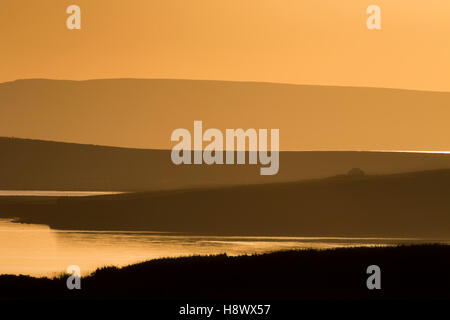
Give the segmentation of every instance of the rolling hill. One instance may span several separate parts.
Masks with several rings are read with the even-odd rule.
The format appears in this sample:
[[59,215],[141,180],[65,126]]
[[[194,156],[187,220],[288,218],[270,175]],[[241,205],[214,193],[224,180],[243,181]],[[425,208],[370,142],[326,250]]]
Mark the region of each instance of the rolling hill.
[[19,217],[18,221],[47,224],[53,228],[67,229],[114,230],[140,230],[219,235],[333,236],[354,237],[401,237],[450,239],[450,169],[399,174],[357,177],[345,176],[285,183],[207,188],[85,197],[37,198],[2,198],[0,204],[0,217]]
[[170,150],[155,150],[133,149],[21,139],[0,138],[0,189],[27,190],[149,191],[192,188],[196,187],[241,185],[265,183],[275,183],[333,176],[347,173],[352,167],[359,167],[369,174],[390,174],[402,172],[450,168],[450,154],[441,154],[382,152],[292,152],[286,151],[280,153],[280,169],[278,174],[273,176],[260,176],[259,171],[260,165],[174,165],[170,158]]
[[205,81],[158,79],[120,79],[77,81],[31,79],[0,83],[0,136],[14,137],[149,149],[169,149],[174,145],[170,140],[171,132],[178,128],[192,129],[194,120],[202,120],[205,128],[257,128],[280,128],[280,150],[339,150],[450,150],[448,118],[450,118],[450,93],[373,88],[316,86],[247,82]]

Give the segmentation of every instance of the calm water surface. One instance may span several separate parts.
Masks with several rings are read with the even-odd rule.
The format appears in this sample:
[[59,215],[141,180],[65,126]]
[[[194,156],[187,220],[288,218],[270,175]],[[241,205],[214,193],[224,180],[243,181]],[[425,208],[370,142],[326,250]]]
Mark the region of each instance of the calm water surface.
[[59,196],[73,196],[77,197],[86,196],[104,195],[111,194],[119,194],[123,192],[116,192],[94,191],[51,191],[21,190],[0,190],[0,196]]
[[69,265],[79,265],[83,274],[87,274],[102,266],[109,265],[122,266],[155,258],[226,253],[232,255],[260,253],[283,249],[328,248],[355,246],[364,246],[385,245],[399,243],[420,242],[414,239],[366,239],[332,238],[270,237],[225,237],[203,236],[181,236],[168,233],[106,231],[108,232],[53,230],[44,225],[36,225],[18,224],[6,219],[0,219],[0,274],[24,274],[38,276],[53,276],[65,271]]

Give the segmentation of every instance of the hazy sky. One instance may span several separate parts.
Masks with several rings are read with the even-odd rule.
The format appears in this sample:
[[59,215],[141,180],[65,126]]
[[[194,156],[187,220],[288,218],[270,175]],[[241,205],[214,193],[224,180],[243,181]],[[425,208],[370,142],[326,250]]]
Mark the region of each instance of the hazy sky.
[[[446,0],[339,0],[128,0],[42,0],[2,0],[0,4],[0,82],[24,78],[82,79],[123,77],[240,80],[297,83],[387,87],[445,91],[450,91],[450,2]],[[80,5],[82,12],[82,30],[68,30],[66,26],[66,7],[72,4]],[[371,4],[380,5],[382,12],[382,30],[367,30],[366,25],[366,8]]]

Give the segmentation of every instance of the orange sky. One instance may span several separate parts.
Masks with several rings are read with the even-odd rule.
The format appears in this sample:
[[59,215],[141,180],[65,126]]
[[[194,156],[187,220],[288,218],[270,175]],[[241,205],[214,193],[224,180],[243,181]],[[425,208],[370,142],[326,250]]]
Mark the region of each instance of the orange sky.
[[[172,78],[242,80],[312,84],[367,86],[446,91],[450,91],[450,2],[446,0],[370,0],[163,0],[69,0],[2,0],[0,4],[0,82],[23,78],[81,79],[126,77],[149,78]],[[82,31],[66,30],[66,6],[77,3],[82,9]],[[366,28],[366,7],[371,4],[378,4],[382,10],[382,31],[371,31]]]

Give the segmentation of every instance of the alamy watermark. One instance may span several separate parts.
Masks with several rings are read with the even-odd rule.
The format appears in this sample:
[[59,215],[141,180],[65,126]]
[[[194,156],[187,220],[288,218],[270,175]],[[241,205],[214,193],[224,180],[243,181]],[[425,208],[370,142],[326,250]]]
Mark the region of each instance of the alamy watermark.
[[71,15],[66,19],[66,25],[67,29],[72,30],[80,30],[81,28],[81,10],[79,6],[77,5],[71,5],[67,7],[66,12],[66,13]]
[[[234,164],[236,159],[236,164],[246,164],[246,159],[248,154],[248,163],[254,165],[259,163],[266,166],[259,169],[261,175],[274,175],[278,173],[279,169],[279,129],[270,129],[270,155],[268,149],[268,140],[269,138],[267,129],[248,129],[245,131],[242,129],[226,129],[224,143],[224,135],[221,130],[213,128],[208,129],[203,132],[203,125],[202,121],[194,121],[194,127],[193,142],[191,133],[188,129],[182,128],[175,129],[172,133],[171,137],[171,141],[180,142],[172,148],[171,157],[173,163],[177,165],[184,164]],[[210,143],[203,148],[203,142],[210,142]]]
[[[66,9],[66,14],[70,14],[66,19],[66,25],[67,29],[72,30],[81,30],[81,7],[75,4],[71,4]],[[381,8],[377,5],[369,5],[366,10],[366,12],[369,16],[366,21],[366,25],[369,30],[381,30]]]
[[81,270],[79,266],[77,265],[71,265],[67,268],[66,272],[71,275],[67,278],[66,283],[66,285],[69,290],[74,290],[72,289],[80,290],[81,288]]
[[375,290],[373,289],[380,290],[381,288],[381,268],[377,265],[371,265],[367,267],[366,273],[371,275],[367,278],[366,284],[368,289],[371,290]]
[[377,5],[371,5],[366,9],[366,13],[370,15],[367,19],[366,24],[367,28],[370,30],[381,30],[381,8]]

